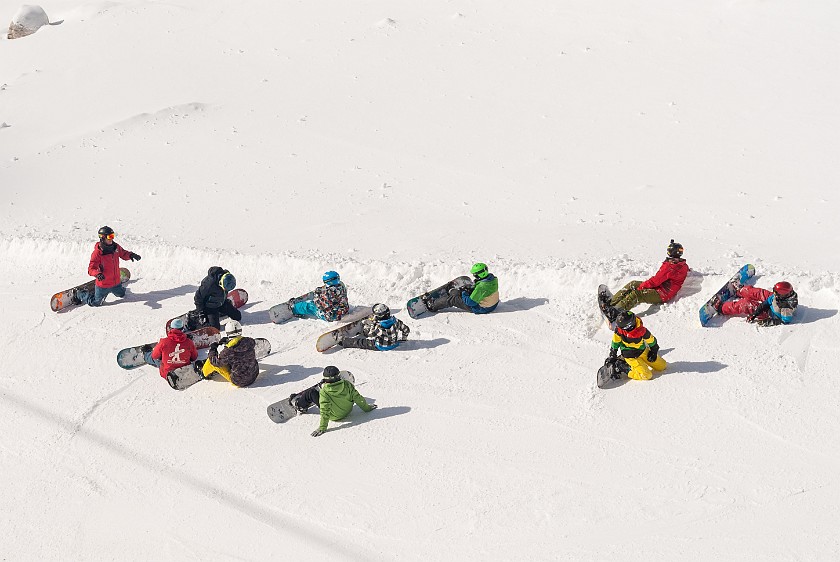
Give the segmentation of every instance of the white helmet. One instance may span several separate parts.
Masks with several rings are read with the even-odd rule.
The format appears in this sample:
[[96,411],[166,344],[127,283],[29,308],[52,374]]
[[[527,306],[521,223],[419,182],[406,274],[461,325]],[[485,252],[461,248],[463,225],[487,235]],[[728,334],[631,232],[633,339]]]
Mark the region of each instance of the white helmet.
[[229,320],[225,325],[224,329],[226,337],[231,338],[238,337],[242,335],[242,328],[241,324],[237,321],[233,320]]

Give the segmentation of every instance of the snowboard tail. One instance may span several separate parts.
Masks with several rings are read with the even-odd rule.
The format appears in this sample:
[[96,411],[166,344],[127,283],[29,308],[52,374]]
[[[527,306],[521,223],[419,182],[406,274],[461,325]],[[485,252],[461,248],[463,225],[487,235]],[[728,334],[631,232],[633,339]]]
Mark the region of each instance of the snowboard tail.
[[[149,352],[155,347],[156,343],[151,343],[142,345],[126,348],[118,352],[117,357],[117,364],[124,369],[133,369],[148,364],[145,359],[145,353]],[[187,336],[192,340],[197,349],[203,349],[208,347],[220,339],[220,333],[218,329],[208,326],[191,332],[187,332]]]
[[616,327],[615,320],[617,312],[617,309],[609,304],[613,296],[613,295],[606,285],[602,284],[598,288],[597,301],[599,309],[604,319],[608,324],[611,331],[614,331]]
[[699,318],[702,326],[706,326],[711,318],[718,314],[714,305],[716,300],[720,302],[725,302],[734,298],[738,287],[746,284],[755,274],[755,267],[751,264],[746,264],[740,268],[738,272],[713,295],[699,310]]
[[[274,423],[282,423],[300,414],[300,413],[291,403],[290,397],[268,405],[267,410],[268,416]],[[347,380],[353,384],[356,383],[354,377],[350,371],[340,371],[339,375],[343,380]]]
[[[201,369],[204,361],[198,361],[193,364],[181,367],[170,372],[166,377],[170,387],[176,390],[183,390],[204,379]],[[255,350],[256,359],[259,360],[267,356],[271,353],[271,346],[269,340],[262,338],[255,338],[256,343]]]
[[[283,323],[293,318],[294,315],[288,301],[277,304],[269,309],[269,317],[272,322],[278,324]],[[314,299],[314,291],[312,291],[295,298],[291,299],[292,303]]]
[[[91,294],[95,289],[95,280],[92,280],[77,286],[55,294],[51,298],[50,307],[54,312],[58,312],[64,310],[80,305],[82,303],[74,303],[73,299],[79,291],[84,291]],[[126,268],[120,268],[120,279],[123,284],[127,282],[131,277],[130,271]]]
[[460,276],[433,290],[414,297],[407,302],[406,308],[410,317],[414,319],[430,311],[428,304],[440,303],[441,300],[448,296],[449,290],[453,288],[464,289],[473,286],[472,280],[467,276]]
[[[206,326],[207,324],[201,322],[200,316],[197,310],[193,310],[188,312],[167,321],[165,329],[168,331],[173,321],[179,318],[183,320],[186,330],[193,331]],[[227,299],[238,309],[248,302],[248,293],[243,289],[234,289],[228,293]],[[226,316],[220,316],[220,320],[226,318]]]

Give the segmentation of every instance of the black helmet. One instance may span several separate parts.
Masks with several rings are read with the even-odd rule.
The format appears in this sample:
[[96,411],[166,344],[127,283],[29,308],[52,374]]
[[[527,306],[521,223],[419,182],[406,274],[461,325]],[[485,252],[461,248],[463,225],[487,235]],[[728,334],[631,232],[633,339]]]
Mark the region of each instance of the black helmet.
[[114,232],[112,228],[108,226],[103,226],[98,230],[98,234],[99,238],[105,238],[109,236],[113,238]]
[[627,331],[632,330],[636,325],[636,318],[635,314],[629,311],[623,311],[619,313],[616,319],[616,326],[621,329]]
[[376,320],[381,321],[390,318],[391,314],[388,306],[382,303],[378,303],[373,306],[373,314]]
[[323,378],[324,382],[330,383],[338,381],[340,378],[339,374],[340,372],[338,368],[334,366],[328,366],[324,368],[323,374]]
[[666,251],[669,258],[681,258],[684,250],[683,246],[679,243],[677,243],[672,238],[668,246]]

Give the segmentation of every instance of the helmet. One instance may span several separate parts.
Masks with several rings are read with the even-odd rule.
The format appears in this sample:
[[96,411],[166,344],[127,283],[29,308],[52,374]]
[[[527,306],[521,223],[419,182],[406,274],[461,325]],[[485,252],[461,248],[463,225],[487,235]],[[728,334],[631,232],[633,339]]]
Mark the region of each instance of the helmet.
[[229,272],[227,272],[222,275],[220,279],[219,284],[226,292],[230,292],[232,290],[236,287],[236,280],[234,276]]
[[684,249],[682,245],[678,243],[671,239],[670,243],[667,248],[666,252],[667,252],[668,257],[673,258],[679,258],[682,256]]
[[323,380],[328,383],[337,382],[340,378],[339,374],[340,372],[338,368],[334,366],[328,366],[324,368],[323,375]]
[[481,262],[477,262],[472,266],[471,270],[471,274],[473,274],[476,278],[481,279],[485,278],[489,273],[487,265]]
[[225,325],[224,329],[225,331],[225,336],[229,338],[233,338],[238,337],[242,335],[242,328],[241,324],[237,321],[233,320],[229,320]]
[[170,329],[184,331],[184,323],[183,319],[179,317],[174,319],[170,322]]
[[391,313],[389,308],[387,305],[380,303],[373,305],[373,314],[376,320],[380,321],[385,320],[391,317]]
[[334,286],[340,284],[340,278],[339,274],[335,271],[328,271],[323,274],[322,279],[326,286]]
[[776,296],[783,298],[788,296],[795,291],[794,290],[792,284],[786,281],[782,281],[775,284],[773,288],[773,291]]
[[636,318],[635,314],[629,311],[623,311],[619,313],[616,319],[616,326],[621,329],[627,331],[632,330],[636,325]]
[[98,235],[100,239],[108,239],[113,240],[115,233],[111,227],[107,226],[102,226],[98,231]]

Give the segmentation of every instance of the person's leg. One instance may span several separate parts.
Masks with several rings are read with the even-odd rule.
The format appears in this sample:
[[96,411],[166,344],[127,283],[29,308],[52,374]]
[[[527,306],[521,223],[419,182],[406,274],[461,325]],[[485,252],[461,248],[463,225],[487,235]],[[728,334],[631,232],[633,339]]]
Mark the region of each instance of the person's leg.
[[627,377],[636,380],[650,380],[652,377],[652,372],[647,362],[639,357],[635,358],[625,358],[626,363],[631,367]]
[[641,283],[641,281],[634,280],[629,282],[614,294],[610,300],[609,304],[613,306],[618,306],[618,303],[625,299],[627,296],[629,294],[636,290]]
[[217,329],[221,330],[220,317],[219,310],[206,310],[205,315],[207,320],[205,326],[211,326]]
[[225,300],[225,301],[219,310],[219,314],[228,317],[233,320],[237,321],[241,321],[242,313],[234,306],[230,300]]
[[761,302],[765,301],[772,293],[771,291],[752,286],[743,286],[736,292],[739,297]]
[[125,297],[126,291],[125,287],[121,284],[117,285],[117,286],[110,288],[110,292],[119,298],[123,298]]
[[223,366],[214,366],[209,360],[205,360],[202,366],[202,373],[205,378],[209,378],[212,374],[217,373],[224,377],[227,381],[232,383],[229,369]]
[[457,288],[451,288],[448,294],[448,298],[447,302],[449,307],[455,307],[472,313],[472,309],[467,305],[465,303],[462,296],[462,290]]
[[341,346],[347,348],[355,348],[371,350],[377,350],[376,344],[374,339],[361,336],[345,338],[339,343]]
[[292,310],[293,314],[297,317],[302,317],[321,318],[321,317],[317,308],[313,301],[306,300],[304,301],[300,301],[295,303]]
[[152,358],[152,352],[151,350],[149,351],[145,351],[144,354],[144,359],[147,364],[152,365],[156,367],[160,367],[161,361],[162,360],[157,360]]
[[106,288],[102,288],[96,285],[93,294],[89,296],[86,300],[82,298],[82,303],[86,302],[90,306],[97,307],[102,305],[106,297],[109,293],[110,289]]
[[740,299],[725,301],[721,306],[721,314],[726,315],[732,315],[747,316],[752,314],[761,302],[748,298],[740,298]]
[[320,390],[320,383],[298,393],[290,396],[290,404],[302,413],[308,410],[311,406],[319,404]]

